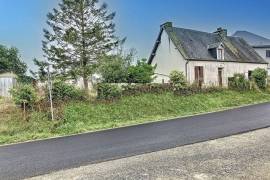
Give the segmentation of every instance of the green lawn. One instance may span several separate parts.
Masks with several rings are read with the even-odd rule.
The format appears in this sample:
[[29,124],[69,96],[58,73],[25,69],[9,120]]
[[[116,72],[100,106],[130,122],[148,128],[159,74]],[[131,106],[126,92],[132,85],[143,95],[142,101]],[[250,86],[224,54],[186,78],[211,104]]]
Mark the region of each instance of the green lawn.
[[246,92],[224,91],[223,92],[203,94],[199,94],[185,97],[179,96],[175,96],[170,93],[166,93],[158,95],[152,94],[146,94],[132,97],[125,97],[118,101],[111,103],[103,103],[77,102],[67,104],[64,109],[62,120],[55,122],[50,122],[45,114],[35,112],[31,114],[31,117],[28,122],[22,120],[20,111],[16,108],[6,109],[1,113],[0,122],[0,144],[10,143],[43,138],[74,134],[78,133],[125,126],[154,121],[177,117],[192,115],[196,114],[221,110],[244,105],[270,101],[270,94],[255,92]]

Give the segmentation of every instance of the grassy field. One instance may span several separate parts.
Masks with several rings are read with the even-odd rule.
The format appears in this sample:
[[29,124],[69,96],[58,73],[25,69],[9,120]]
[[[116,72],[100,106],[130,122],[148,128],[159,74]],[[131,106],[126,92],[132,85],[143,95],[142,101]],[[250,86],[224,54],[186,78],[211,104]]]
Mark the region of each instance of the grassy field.
[[270,94],[255,92],[246,92],[224,91],[222,92],[203,94],[199,94],[185,97],[181,96],[175,96],[170,93],[166,93],[158,95],[152,94],[146,94],[132,97],[125,97],[118,101],[110,103],[105,103],[75,102],[67,104],[64,109],[62,116],[62,120],[56,122],[52,122],[48,120],[47,114],[35,112],[31,114],[27,122],[22,119],[22,113],[16,107],[12,106],[8,108],[0,108],[1,117],[0,118],[0,144],[4,144],[51,137],[74,134],[84,132],[93,131],[130,125],[161,120],[165,119],[221,110],[244,105],[270,101]]

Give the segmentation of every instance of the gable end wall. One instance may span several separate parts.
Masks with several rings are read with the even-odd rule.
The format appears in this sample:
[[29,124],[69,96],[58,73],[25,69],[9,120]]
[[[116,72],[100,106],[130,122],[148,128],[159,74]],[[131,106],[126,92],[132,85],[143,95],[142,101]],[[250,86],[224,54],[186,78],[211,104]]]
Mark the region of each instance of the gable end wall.
[[174,44],[170,39],[166,31],[163,31],[163,32],[161,36],[161,41],[158,48],[157,49],[155,57],[153,58],[152,65],[158,64],[155,72],[157,77],[154,81],[154,83],[160,83],[165,82],[165,83],[169,81],[169,77],[168,77],[171,71],[175,70],[182,71],[185,75],[186,73],[185,71],[186,61],[178,50]]

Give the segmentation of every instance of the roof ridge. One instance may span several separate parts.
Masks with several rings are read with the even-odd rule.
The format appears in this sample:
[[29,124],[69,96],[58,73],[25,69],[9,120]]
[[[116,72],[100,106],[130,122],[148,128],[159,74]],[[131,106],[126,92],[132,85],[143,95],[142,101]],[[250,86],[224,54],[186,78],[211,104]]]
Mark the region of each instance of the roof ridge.
[[268,41],[270,41],[270,39],[268,39],[268,38],[261,35],[259,35],[255,33],[249,31],[243,30],[239,30],[235,32],[233,36],[237,36],[237,33],[241,33],[242,32],[247,33],[256,37],[258,37]]
[[[186,28],[177,27],[173,27],[171,28],[186,30],[196,32],[203,33],[211,35],[219,35],[214,32],[210,33],[212,32],[200,31],[202,30],[197,30]],[[231,35],[230,35],[225,36],[227,37],[234,38],[239,38]]]
[[212,33],[203,31],[197,30],[186,28],[177,27],[173,26],[173,28],[187,30],[197,32],[210,34],[214,34],[216,33]]

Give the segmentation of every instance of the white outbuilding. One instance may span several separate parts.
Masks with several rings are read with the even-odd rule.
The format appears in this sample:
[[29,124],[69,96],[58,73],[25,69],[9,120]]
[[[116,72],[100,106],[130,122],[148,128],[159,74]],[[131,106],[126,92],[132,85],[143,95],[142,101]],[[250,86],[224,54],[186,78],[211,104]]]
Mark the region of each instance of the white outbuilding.
[[10,91],[9,93],[10,89],[12,89],[16,84],[16,80],[17,76],[15,74],[11,73],[0,73],[0,96],[5,97],[10,97]]

